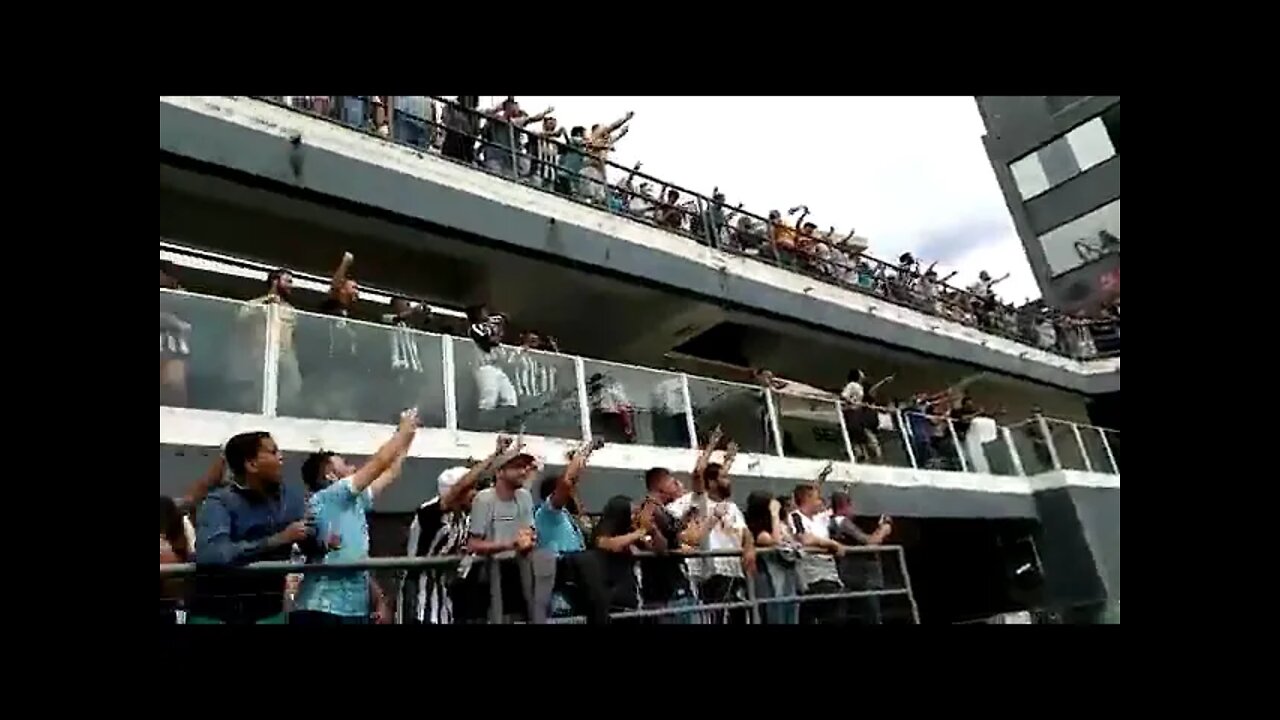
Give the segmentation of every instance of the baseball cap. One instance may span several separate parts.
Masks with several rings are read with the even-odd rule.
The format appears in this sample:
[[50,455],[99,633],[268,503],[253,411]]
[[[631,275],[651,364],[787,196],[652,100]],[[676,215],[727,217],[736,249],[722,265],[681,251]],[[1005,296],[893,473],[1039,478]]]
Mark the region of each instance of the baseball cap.
[[465,466],[458,466],[447,469],[440,473],[437,479],[437,492],[439,496],[443,496],[467,474],[468,470]]

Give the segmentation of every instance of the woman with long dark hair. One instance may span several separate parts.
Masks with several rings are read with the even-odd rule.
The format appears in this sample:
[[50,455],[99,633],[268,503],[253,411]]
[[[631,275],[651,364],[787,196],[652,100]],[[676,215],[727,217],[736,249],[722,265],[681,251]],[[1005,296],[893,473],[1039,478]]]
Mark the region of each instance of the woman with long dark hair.
[[[160,496],[160,565],[189,562],[193,554],[184,528],[183,517],[176,504],[171,498]],[[177,610],[181,602],[184,585],[182,581],[177,579],[162,579],[160,583],[160,624],[177,624]]]
[[633,516],[631,498],[619,495],[613,497],[607,502],[593,531],[592,547],[603,554],[604,577],[611,612],[634,610],[640,606],[639,590],[635,572],[636,560],[633,554],[633,548],[643,549],[646,539],[652,531],[652,506],[648,505],[638,516]]
[[[783,519],[782,503],[769,492],[761,490],[753,492],[748,496],[744,515],[748,529],[751,533],[757,548],[778,548],[775,552],[762,554],[759,561],[762,572],[757,572],[754,577],[758,598],[769,598],[798,595],[798,587],[794,566],[798,555],[789,530]],[[798,603],[770,603],[763,607],[761,615],[766,624],[798,624]]]

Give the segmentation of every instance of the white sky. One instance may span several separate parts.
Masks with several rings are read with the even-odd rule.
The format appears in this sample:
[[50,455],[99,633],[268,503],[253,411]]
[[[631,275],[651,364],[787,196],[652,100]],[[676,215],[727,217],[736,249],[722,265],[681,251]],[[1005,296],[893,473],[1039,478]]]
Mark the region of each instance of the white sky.
[[[870,240],[869,254],[889,262],[910,251],[925,264],[937,259],[940,275],[959,270],[951,284],[970,284],[984,268],[995,277],[1012,273],[997,289],[1002,298],[1019,303],[1040,295],[981,142],[984,129],[973,97],[516,97],[530,114],[554,105],[559,122],[567,128],[611,122],[634,110],[630,133],[619,143],[611,160],[628,167],[641,160],[646,173],[708,196],[718,185],[731,207],[741,203],[758,216],[806,203],[813,214],[808,218],[824,230],[833,225],[845,233],[851,228]],[[490,107],[501,97],[481,97]],[[748,120],[764,116],[767,122]]]

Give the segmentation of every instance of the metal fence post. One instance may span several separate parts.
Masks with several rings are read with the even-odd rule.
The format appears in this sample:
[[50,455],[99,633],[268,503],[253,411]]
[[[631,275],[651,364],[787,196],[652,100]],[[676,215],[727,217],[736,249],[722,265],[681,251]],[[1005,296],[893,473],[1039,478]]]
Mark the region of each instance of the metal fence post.
[[1019,476],[1026,476],[1025,470],[1012,438],[1012,433],[1009,427],[1005,426],[1000,426],[1001,434],[1008,450],[1013,464],[1016,471]]
[[772,432],[775,443],[776,456],[785,457],[782,445],[782,436],[776,410],[775,404],[773,400],[773,392],[772,388],[765,387],[764,390],[769,421],[769,428]]
[[1038,425],[1042,438],[1046,443],[1048,448],[1052,464],[1054,470],[1062,470],[1062,467],[1057,450],[1053,442],[1048,423],[1043,415],[1038,415],[1035,419]]
[[[751,604],[750,611],[751,624],[756,625],[762,624],[760,617],[760,606],[755,585],[755,574],[744,573],[747,599]],[[756,574],[765,571],[757,565]],[[757,558],[757,564],[764,561]]]
[[683,399],[685,406],[685,415],[690,448],[694,450],[698,450],[698,444],[696,426],[691,399],[691,394],[689,384],[689,379],[687,373],[681,373],[681,387]]
[[898,422],[899,431],[904,443],[908,457],[913,468],[920,469],[915,455],[911,435],[904,414],[901,410],[895,410]]
[[582,435],[585,442],[591,442],[593,438],[590,417],[590,405],[586,386],[585,367],[582,358],[574,356],[575,376],[579,403],[580,423],[582,427]]
[[508,118],[506,123],[508,128],[510,155],[508,163],[508,168],[512,177],[518,179],[519,175],[518,158],[518,144],[516,138],[516,132],[514,124]]
[[965,457],[964,450],[955,429],[953,422],[950,418],[946,418],[947,426],[956,449],[962,472],[969,472],[968,463]]
[[489,624],[502,624],[504,615],[500,562],[493,556],[486,558],[486,566],[489,571],[489,591],[490,595],[489,610]]
[[857,460],[853,448],[845,416],[843,401],[836,401],[836,408],[842,435],[847,453],[851,463],[857,464]]
[[454,431],[458,430],[458,412],[455,371],[455,356],[452,336],[443,336],[442,341],[442,358],[443,378],[445,397],[445,426],[447,430]]
[[1098,432],[1101,437],[1105,451],[1115,474],[1120,475],[1120,470],[1113,454],[1109,440],[1107,436],[1107,432],[1102,428],[1098,428]]
[[905,553],[902,546],[897,546],[896,552],[902,574],[904,586],[910,605],[912,617],[915,624],[920,624],[920,620],[918,606],[915,599],[909,572],[905,557]]
[[1072,430],[1079,448],[1087,472],[1093,472],[1092,462],[1087,451],[1077,423],[1071,423]]
[[261,413],[268,417],[275,417],[278,411],[279,391],[280,334],[279,307],[275,302],[266,304],[264,316],[265,325],[264,338],[264,362]]

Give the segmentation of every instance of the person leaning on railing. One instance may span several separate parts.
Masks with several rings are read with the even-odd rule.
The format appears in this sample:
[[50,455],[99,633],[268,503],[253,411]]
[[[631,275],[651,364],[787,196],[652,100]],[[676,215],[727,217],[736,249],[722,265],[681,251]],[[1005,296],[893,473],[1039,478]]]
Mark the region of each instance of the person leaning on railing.
[[196,576],[190,607],[189,624],[284,624],[284,579],[272,574],[238,575],[227,571],[258,560],[288,561],[295,543],[310,555],[322,553],[315,540],[313,529],[304,520],[305,505],[301,486],[283,481],[283,457],[269,432],[240,433],[228,441],[223,452],[234,479],[231,483],[210,493],[201,506],[197,519],[196,562],[202,572]]
[[[804,595],[820,595],[840,592],[843,588],[835,560],[844,554],[844,547],[829,537],[831,512],[823,510],[823,501],[818,486],[811,483],[798,484],[793,493],[796,508],[790,515],[792,535],[806,551],[797,564]],[[808,601],[800,605],[800,624],[834,624],[843,615],[843,603],[838,599]]]
[[[755,583],[757,598],[769,598],[791,596],[799,594],[795,566],[800,554],[799,549],[784,519],[789,510],[784,510],[782,502],[771,493],[762,490],[751,493],[746,500],[745,521],[756,548],[776,548],[776,552],[762,556],[758,571],[753,579]],[[763,606],[763,620],[768,624],[798,624],[799,605],[793,603],[771,603]]]

